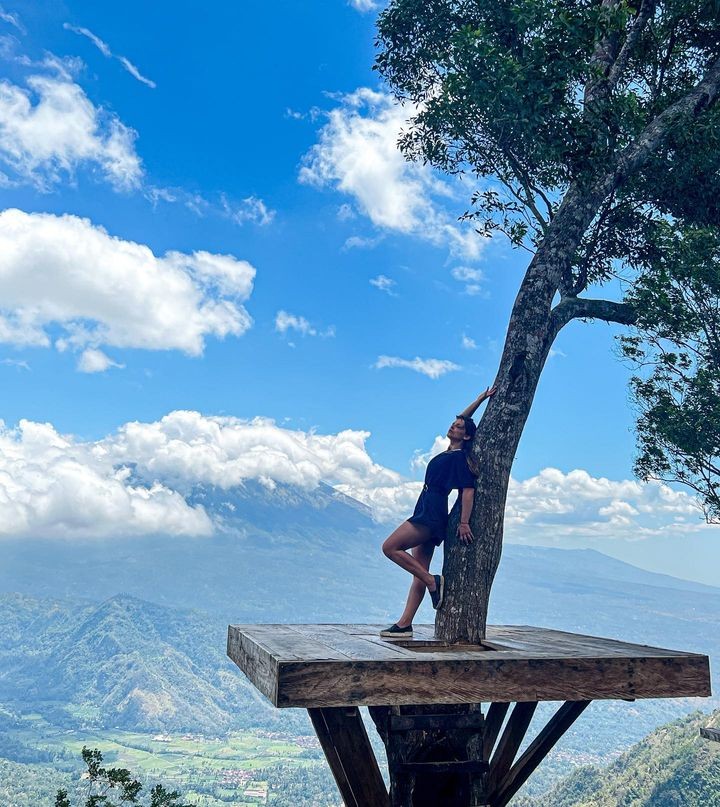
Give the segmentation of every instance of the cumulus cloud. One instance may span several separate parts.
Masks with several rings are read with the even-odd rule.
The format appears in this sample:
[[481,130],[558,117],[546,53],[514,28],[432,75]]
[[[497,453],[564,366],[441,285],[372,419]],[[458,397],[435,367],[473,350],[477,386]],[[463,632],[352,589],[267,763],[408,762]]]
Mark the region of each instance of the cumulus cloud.
[[532,543],[543,541],[560,542],[565,539],[623,539],[634,540],[666,534],[672,535],[700,530],[706,527],[695,499],[683,491],[676,491],[663,484],[592,477],[587,471],[579,469],[566,473],[548,467],[529,480],[512,482],[509,491],[506,513],[507,532],[510,539]]
[[120,55],[115,55],[108,44],[87,28],[64,23],[63,27],[67,30],[84,37],[90,40],[97,49],[107,58],[114,58],[119,61],[125,70],[129,73],[137,80],[153,89],[156,88],[156,83],[142,75],[139,70],[127,57]]
[[27,88],[6,81],[0,81],[0,160],[19,177],[31,181],[41,189],[47,189],[57,182],[63,173],[71,176],[81,166],[98,169],[115,188],[126,190],[139,186],[142,175],[141,163],[134,146],[136,134],[116,117],[93,105],[79,85],[65,71],[57,76],[32,75],[26,80]]
[[475,340],[463,333],[461,340],[461,345],[464,349],[473,350],[479,348]]
[[213,525],[203,508],[190,506],[180,494],[159,483],[147,485],[131,482],[128,468],[115,468],[109,458],[91,444],[78,443],[61,435],[50,425],[22,420],[17,429],[10,430],[0,424],[0,536],[93,537],[163,533],[181,535],[210,535]]
[[321,187],[331,187],[352,197],[355,205],[379,228],[421,238],[435,244],[449,247],[452,252],[473,259],[479,256],[482,242],[472,228],[459,225],[445,210],[443,202],[457,193],[454,186],[440,179],[426,166],[406,161],[397,147],[398,138],[407,120],[415,110],[411,107],[397,105],[389,95],[360,87],[354,92],[341,98],[339,105],[328,113],[326,122],[319,134],[319,140],[305,156],[299,177],[301,182]]
[[379,369],[384,368],[406,368],[425,375],[433,379],[436,379],[449,372],[461,369],[460,366],[448,360],[434,359],[436,358],[424,359],[417,357],[410,360],[391,356],[383,355],[378,357],[374,367]]
[[283,310],[277,312],[275,320],[275,328],[277,332],[284,334],[290,331],[294,331],[304,336],[312,336],[331,337],[335,335],[335,328],[331,325],[323,330],[319,330],[308,321],[305,317],[289,313]]
[[[145,245],[115,237],[86,219],[68,215],[32,214],[10,208],[0,213],[0,341],[23,345],[50,346],[49,326],[59,327],[61,334],[54,342],[59,349],[99,350],[100,346],[153,349],[177,349],[194,356],[202,353],[206,338],[243,334],[253,321],[242,305],[252,291],[255,269],[248,263],[232,256],[199,251],[189,254],[172,251],[159,258]],[[98,355],[94,360],[85,360],[86,366],[98,366]]]

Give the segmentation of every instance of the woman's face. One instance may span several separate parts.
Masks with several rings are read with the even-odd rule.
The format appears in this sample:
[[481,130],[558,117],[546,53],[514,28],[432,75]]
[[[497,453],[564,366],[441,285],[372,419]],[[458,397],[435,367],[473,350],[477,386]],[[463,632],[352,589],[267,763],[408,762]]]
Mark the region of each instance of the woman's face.
[[448,430],[447,437],[452,440],[463,440],[467,438],[464,420],[461,418],[456,418]]

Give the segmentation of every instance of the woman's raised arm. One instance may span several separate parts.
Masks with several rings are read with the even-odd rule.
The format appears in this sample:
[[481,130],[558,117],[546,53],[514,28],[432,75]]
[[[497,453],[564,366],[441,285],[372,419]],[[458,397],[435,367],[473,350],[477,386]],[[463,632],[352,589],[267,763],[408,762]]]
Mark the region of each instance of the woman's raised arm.
[[492,396],[496,392],[496,387],[488,387],[485,391],[480,394],[466,409],[459,413],[459,416],[464,417],[472,417],[475,412],[483,401]]

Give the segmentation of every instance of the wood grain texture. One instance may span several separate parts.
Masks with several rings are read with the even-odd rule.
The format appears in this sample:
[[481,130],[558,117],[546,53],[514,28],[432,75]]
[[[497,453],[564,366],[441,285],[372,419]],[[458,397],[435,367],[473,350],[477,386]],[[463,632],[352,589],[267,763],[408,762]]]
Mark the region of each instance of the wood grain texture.
[[492,790],[487,801],[495,807],[505,807],[558,741],[582,713],[589,704],[589,700],[564,703],[509,770],[495,770],[491,772],[490,785]]
[[244,625],[228,627],[228,654],[272,704],[281,707],[336,707],[352,705],[378,705],[538,701],[575,701],[704,696],[710,695],[709,661],[703,655],[527,626],[489,626],[486,642],[495,649],[432,649],[432,626],[416,626],[417,649],[379,639],[379,625]]
[[389,807],[389,796],[358,709],[353,707],[330,709],[308,709],[309,714],[345,805],[349,807]]

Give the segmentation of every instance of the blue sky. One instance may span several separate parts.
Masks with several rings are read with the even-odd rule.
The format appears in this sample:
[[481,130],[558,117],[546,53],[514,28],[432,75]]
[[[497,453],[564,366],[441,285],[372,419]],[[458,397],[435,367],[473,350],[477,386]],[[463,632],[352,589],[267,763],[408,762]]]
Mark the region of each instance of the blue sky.
[[[374,464],[413,482],[422,476],[422,463],[412,458],[429,450],[452,416],[493,379],[510,307],[528,257],[499,241],[484,242],[456,219],[466,208],[473,185],[453,182],[393,158],[394,134],[406,113],[392,106],[372,69],[375,13],[365,1],[313,3],[3,3],[1,19],[4,89],[0,104],[0,207],[23,211],[0,226],[0,242],[23,245],[0,268],[6,328],[0,322],[0,372],[4,393],[1,412],[11,443],[21,419],[51,423],[57,434],[72,434],[73,445],[96,445],[130,421],[155,423],[174,410],[193,410],[207,417],[266,418],[295,433],[369,432],[362,445]],[[628,370],[617,360],[614,325],[573,323],[560,334],[542,380],[513,470],[528,500],[566,520],[561,545],[591,545],[647,565],[709,580],[707,563],[718,558],[715,530],[697,528],[685,500],[648,523],[655,499],[621,485],[632,479],[633,419],[627,396]],[[524,516],[522,540],[552,542],[554,521]],[[609,480],[600,505],[584,513],[597,479]],[[562,472],[557,484],[531,483],[548,466]],[[566,476],[579,468],[588,478],[575,490]],[[339,475],[336,481],[361,496],[361,484]],[[638,524],[648,531],[644,542],[628,542]],[[608,523],[595,542],[592,526],[599,517]],[[611,539],[613,513],[620,513],[618,539]],[[684,563],[676,567],[677,542],[684,541]],[[681,537],[669,536],[675,519]],[[583,524],[573,538],[571,523]]]

